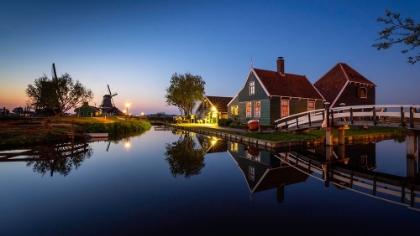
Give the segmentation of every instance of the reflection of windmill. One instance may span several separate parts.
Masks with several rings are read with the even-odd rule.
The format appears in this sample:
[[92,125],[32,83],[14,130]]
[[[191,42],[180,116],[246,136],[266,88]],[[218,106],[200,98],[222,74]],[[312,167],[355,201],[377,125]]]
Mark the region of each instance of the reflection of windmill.
[[109,93],[104,95],[103,98],[102,104],[100,106],[101,109],[106,110],[110,109],[111,108],[115,107],[115,105],[113,99],[114,96],[119,95],[116,93],[111,93],[111,91],[109,85],[107,85]]

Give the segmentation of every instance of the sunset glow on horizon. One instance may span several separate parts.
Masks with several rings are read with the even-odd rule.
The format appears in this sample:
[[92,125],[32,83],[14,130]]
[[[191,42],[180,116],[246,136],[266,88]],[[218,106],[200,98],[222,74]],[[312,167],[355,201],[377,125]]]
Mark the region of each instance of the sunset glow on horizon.
[[109,93],[107,86],[118,95],[113,98],[116,106],[123,111],[126,107],[126,102],[130,102],[129,112],[135,115],[163,112],[167,114],[180,114],[178,107],[166,106],[165,93],[173,73],[189,73],[201,76],[206,83],[205,90],[208,96],[234,96],[242,87],[251,67],[276,71],[276,59],[280,56],[285,57],[285,72],[304,75],[313,83],[339,62],[344,62],[376,84],[376,104],[420,104],[420,62],[411,66],[407,61],[407,55],[417,55],[418,50],[402,54],[403,45],[396,45],[387,50],[378,51],[372,45],[379,36],[377,32],[385,28],[384,23],[377,23],[376,18],[385,16],[385,9],[401,13],[402,18],[410,17],[420,23],[420,1],[385,1],[375,2],[359,0],[353,1],[140,1],[89,1],[7,1],[2,3],[0,27],[0,74],[1,82],[0,107],[10,109],[26,106],[27,97],[25,93],[26,87],[44,74],[51,78],[51,67],[54,62],[59,76],[67,72],[74,80],[78,80],[94,93],[94,99],[88,103],[98,107],[102,101],[102,96]]

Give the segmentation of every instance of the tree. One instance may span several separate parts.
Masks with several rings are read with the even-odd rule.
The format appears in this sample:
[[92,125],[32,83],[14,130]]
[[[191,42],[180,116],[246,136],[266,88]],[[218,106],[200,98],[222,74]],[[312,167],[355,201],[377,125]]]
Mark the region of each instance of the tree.
[[[401,51],[401,53],[406,54],[409,50],[413,50],[420,45],[420,22],[416,23],[412,18],[401,19],[400,13],[393,13],[387,9],[385,18],[379,17],[376,22],[382,22],[389,26],[382,30],[377,33],[381,36],[375,41],[384,40],[382,42],[371,45],[377,48],[377,50],[386,49],[390,48],[392,45],[402,43],[409,47]],[[408,56],[408,63],[414,64],[420,61],[420,53],[416,56]]]
[[53,81],[48,79],[46,75],[42,76],[35,80],[33,85],[29,84],[25,92],[27,95],[31,104],[35,106],[37,109],[50,110],[54,113],[55,116],[59,116],[72,108],[74,108],[79,104],[85,101],[90,101],[93,97],[93,93],[90,89],[86,89],[77,79],[75,83],[70,75],[66,73],[60,77]]
[[176,106],[183,112],[185,116],[189,116],[197,101],[201,101],[203,99],[205,92],[204,90],[205,82],[200,75],[193,75],[189,73],[184,74],[180,74],[174,73],[171,78],[170,85],[166,90],[167,94],[165,96],[167,104],[170,105]]

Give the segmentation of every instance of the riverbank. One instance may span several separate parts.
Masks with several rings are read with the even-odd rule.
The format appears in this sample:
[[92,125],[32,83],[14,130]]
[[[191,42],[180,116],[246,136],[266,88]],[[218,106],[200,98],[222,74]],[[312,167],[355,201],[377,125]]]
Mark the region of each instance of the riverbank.
[[[6,148],[23,147],[46,144],[52,144],[62,142],[67,142],[73,139],[88,139],[87,133],[107,133],[109,140],[115,140],[122,136],[140,134],[150,129],[151,125],[147,120],[133,119],[126,120],[116,117],[67,117],[35,118],[31,118],[21,117],[23,118],[5,119],[0,119],[0,149]],[[74,125],[76,124],[83,129],[80,135],[74,135]],[[70,131],[58,126],[59,124],[66,124]],[[54,124],[48,126],[45,124]]]
[[[261,132],[248,132],[242,129],[212,125],[192,124],[166,124],[176,128],[193,132],[216,136],[222,138],[270,151],[274,149],[302,146],[310,146],[323,145],[325,142],[325,130],[310,130],[309,132],[297,133],[291,133],[268,130]],[[350,129],[345,131],[345,143],[348,144],[368,142],[375,142],[388,139],[394,139],[397,137],[401,137],[406,130],[402,128],[378,127],[369,127],[369,129]],[[334,132],[333,144],[338,144],[337,131]]]

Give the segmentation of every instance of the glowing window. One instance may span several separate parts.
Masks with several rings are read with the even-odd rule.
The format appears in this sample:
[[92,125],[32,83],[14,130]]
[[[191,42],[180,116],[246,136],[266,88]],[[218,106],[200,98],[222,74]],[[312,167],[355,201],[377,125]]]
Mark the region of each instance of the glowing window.
[[281,112],[280,116],[283,117],[289,116],[289,100],[285,99],[282,99],[281,102]]
[[261,102],[259,101],[255,101],[254,114],[255,117],[260,117],[261,113],[261,106],[260,108]]
[[251,117],[251,102],[246,102],[246,117]]

